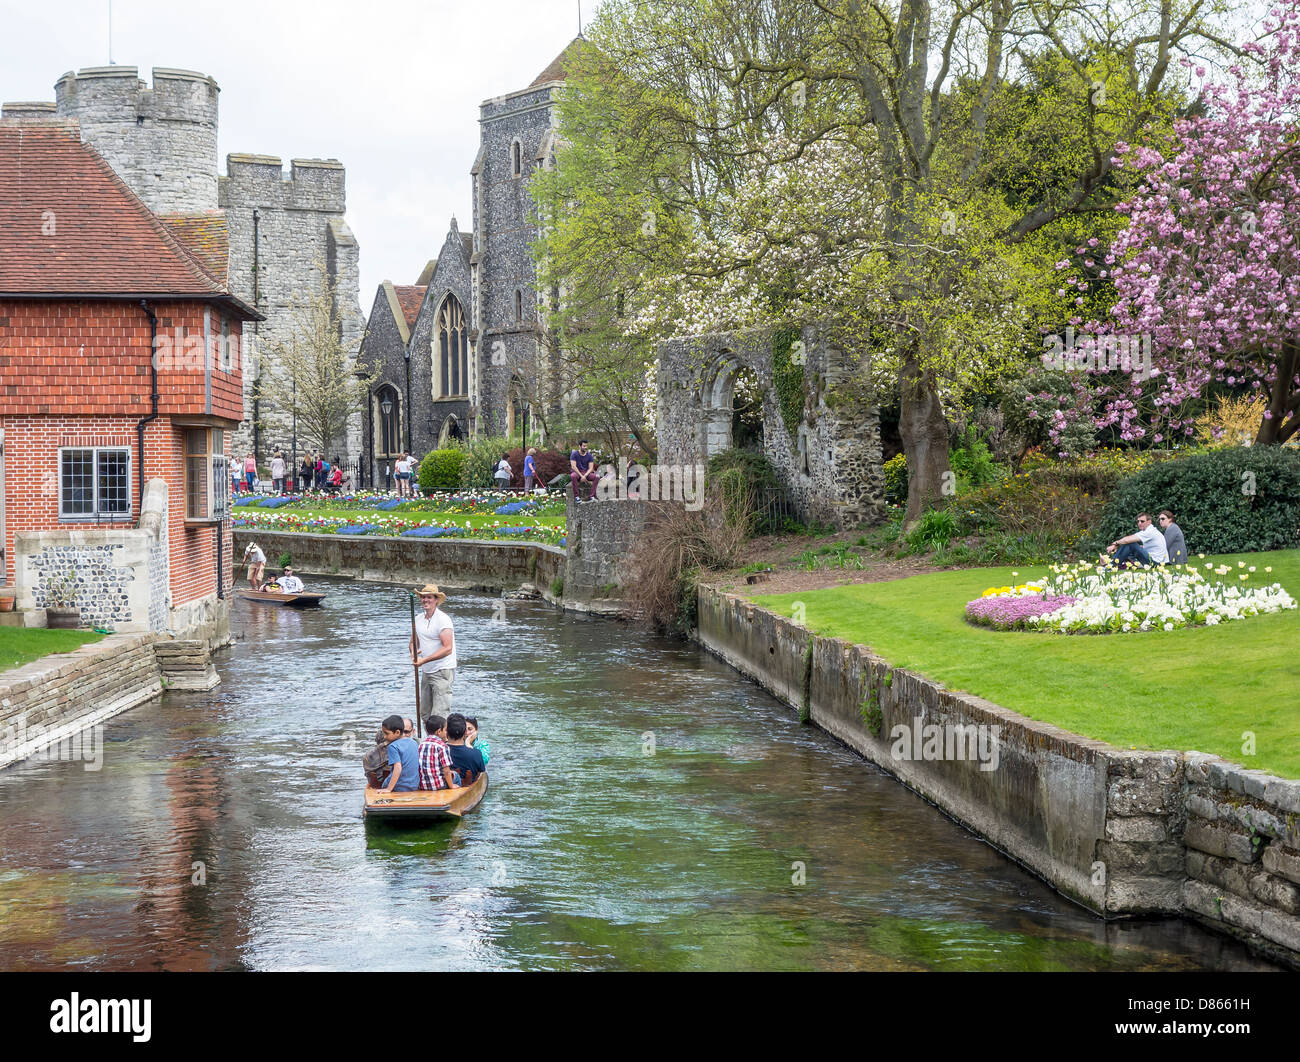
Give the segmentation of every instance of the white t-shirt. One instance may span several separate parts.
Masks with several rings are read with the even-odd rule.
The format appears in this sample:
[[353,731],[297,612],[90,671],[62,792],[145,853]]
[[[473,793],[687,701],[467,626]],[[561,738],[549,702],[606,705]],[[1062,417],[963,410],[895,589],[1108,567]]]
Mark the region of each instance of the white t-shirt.
[[1165,539],[1161,531],[1149,524],[1144,528],[1136,533],[1140,540],[1140,545],[1145,549],[1152,560],[1157,563],[1167,563],[1168,557]]
[[267,561],[265,555],[258,545],[250,544],[246,550],[246,559],[249,563],[256,564],[263,564]]
[[271,462],[271,474],[273,479],[277,479],[284,478],[286,469],[284,460],[279,457],[274,457]]
[[299,593],[303,591],[304,585],[301,579],[292,575],[288,576],[282,575],[276,580],[282,591],[289,593]]
[[453,631],[451,652],[441,658],[425,663],[421,668],[422,672],[430,673],[440,670],[454,670],[457,666],[453,625],[451,619],[438,607],[431,618],[427,618],[422,610],[416,613],[415,627],[418,643],[418,656],[425,657],[441,648],[441,633],[444,629]]
[[503,458],[498,464],[494,478],[505,479],[512,478],[513,473],[508,460]]

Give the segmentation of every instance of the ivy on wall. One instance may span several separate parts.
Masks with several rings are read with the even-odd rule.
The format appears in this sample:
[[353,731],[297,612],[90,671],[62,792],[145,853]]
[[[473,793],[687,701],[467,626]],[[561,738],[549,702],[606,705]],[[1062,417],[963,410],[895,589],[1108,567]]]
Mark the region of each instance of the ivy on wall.
[[783,421],[792,439],[796,437],[799,424],[803,417],[805,400],[804,383],[804,365],[794,360],[797,351],[802,352],[801,330],[793,328],[783,328],[772,331],[772,351],[773,383]]

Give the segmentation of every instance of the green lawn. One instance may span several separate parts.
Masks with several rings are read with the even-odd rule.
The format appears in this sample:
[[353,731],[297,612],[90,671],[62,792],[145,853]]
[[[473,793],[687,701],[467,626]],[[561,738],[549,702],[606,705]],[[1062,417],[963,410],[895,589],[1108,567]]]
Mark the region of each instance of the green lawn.
[[[794,601],[803,601],[809,629],[869,646],[892,665],[925,674],[952,689],[969,691],[1026,716],[1126,748],[1196,750],[1291,778],[1300,778],[1300,706],[1294,697],[1300,675],[1300,609],[1260,616],[1213,627],[1110,635],[1063,635],[997,631],[971,625],[964,620],[964,605],[988,587],[1012,582],[1010,568],[980,568],[921,575],[890,582],[863,584],[793,594],[753,596],[756,603],[789,617]],[[1300,600],[1300,550],[1206,558],[1258,565],[1257,580],[1277,581]],[[1018,582],[1044,575],[1045,568],[1020,567]],[[1255,755],[1243,753],[1246,731],[1254,733]]]
[[38,659],[49,654],[69,652],[81,645],[101,639],[103,635],[89,631],[33,629],[10,627],[0,627],[0,671],[9,670]]

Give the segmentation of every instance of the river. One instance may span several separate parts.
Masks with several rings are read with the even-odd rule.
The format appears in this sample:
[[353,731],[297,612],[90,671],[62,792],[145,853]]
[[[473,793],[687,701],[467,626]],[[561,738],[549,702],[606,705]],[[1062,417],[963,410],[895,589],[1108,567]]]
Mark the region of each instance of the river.
[[1075,906],[926,803],[699,649],[618,623],[476,594],[454,594],[446,607],[456,624],[461,669],[453,692],[456,709],[476,716],[492,750],[485,802],[461,822],[428,829],[369,827],[362,821],[360,758],[384,715],[412,710],[406,593],[394,587],[313,578],[329,594],[322,610],[297,612],[240,600],[231,618],[237,642],[216,657],[224,682],[208,694],[173,692],[105,723],[102,769],[75,762],[28,762],[0,771],[0,969],[329,970],[465,969],[1108,970],[1270,969],[1241,945],[1179,920],[1106,923]]

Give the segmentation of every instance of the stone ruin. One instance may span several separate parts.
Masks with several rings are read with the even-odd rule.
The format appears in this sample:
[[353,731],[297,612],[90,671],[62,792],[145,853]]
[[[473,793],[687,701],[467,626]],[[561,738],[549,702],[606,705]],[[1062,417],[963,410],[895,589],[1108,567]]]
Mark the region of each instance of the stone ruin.
[[735,389],[738,372],[748,369],[754,374],[762,397],[763,450],[802,519],[844,529],[881,520],[885,512],[879,410],[862,365],[829,343],[825,326],[807,325],[800,328],[765,328],[684,338],[659,345],[657,379],[659,463],[665,465],[707,464],[710,457],[732,446]]

